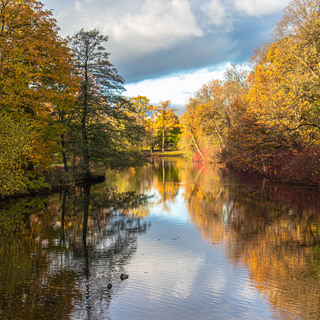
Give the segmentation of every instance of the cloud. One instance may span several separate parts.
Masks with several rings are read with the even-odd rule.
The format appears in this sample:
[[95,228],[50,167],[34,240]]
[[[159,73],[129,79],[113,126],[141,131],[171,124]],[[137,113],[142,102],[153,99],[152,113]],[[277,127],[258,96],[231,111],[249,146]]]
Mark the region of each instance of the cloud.
[[81,3],[78,1],[77,2],[76,0],[74,8],[76,10],[74,11],[81,12],[83,8]]
[[191,72],[176,74],[151,80],[146,80],[131,84],[126,85],[127,92],[124,94],[129,97],[140,95],[147,96],[152,104],[157,105],[161,101],[170,100],[173,106],[181,107],[185,105],[190,97],[206,83],[214,79],[222,79],[227,68],[230,67],[230,62],[218,68],[203,68]]
[[147,0],[138,13],[127,13],[116,23],[112,23],[105,27],[105,31],[109,31],[114,42],[119,43],[131,50],[129,55],[142,54],[146,54],[169,48],[176,45],[183,39],[203,36],[203,31],[197,26],[195,18],[191,10],[187,0]]
[[261,16],[266,15],[273,14],[279,11],[280,11],[288,5],[290,1],[288,0],[234,0],[234,6],[237,11],[241,12],[246,15],[257,16]]
[[[194,283],[203,263],[204,258],[202,255],[189,252],[183,252],[180,248],[168,243],[164,243],[164,240],[159,246],[159,242],[152,239],[149,239],[148,243],[144,242],[140,245],[139,249],[144,251],[145,255],[139,258],[139,264],[135,266],[135,277],[139,278],[140,275],[144,275],[140,280],[142,283],[148,280],[148,284],[144,289],[144,295],[146,299],[156,303],[161,297],[165,296],[170,292],[175,298],[185,299],[190,297]],[[155,252],[160,250],[166,253],[164,254],[159,254],[155,256]],[[152,275],[152,277],[146,279],[144,272]],[[188,274],[188,282],[185,278],[184,274]]]
[[227,4],[229,2],[223,2],[219,0],[209,0],[211,1],[207,1],[202,4],[201,9],[203,11],[206,21],[205,20],[205,25],[212,26],[223,26],[225,31],[225,27],[232,25],[232,17],[231,10],[229,10]]
[[156,52],[162,51],[179,45],[180,42],[191,38],[203,36],[203,31],[198,25],[195,17],[192,11],[188,0],[155,0],[135,1],[135,6],[133,7],[125,0],[118,1],[123,5],[103,3],[101,0],[94,1],[86,0],[78,0],[71,4],[62,8],[57,17],[62,26],[62,30],[67,29],[76,32],[82,28],[89,29],[96,28],[105,34],[110,36],[114,53],[116,54],[118,60],[125,59],[129,53],[131,57],[138,56],[144,56]]
[[[87,30],[97,28],[102,34],[110,36],[106,46],[110,56],[110,60],[116,67],[129,84],[127,94],[134,95],[142,94],[147,96],[153,103],[157,103],[161,100],[171,99],[173,104],[181,106],[185,104],[189,97],[205,83],[215,77],[208,78],[214,68],[206,66],[214,66],[225,65],[230,61],[237,63],[246,61],[257,46],[269,40],[274,20],[279,17],[283,8],[288,4],[290,0],[131,0],[42,0],[48,8],[54,8],[54,14],[61,29],[61,36],[71,35],[83,28]],[[155,80],[142,81],[141,80],[159,78]],[[184,73],[189,80],[183,79]],[[197,72],[189,72],[199,68]]]

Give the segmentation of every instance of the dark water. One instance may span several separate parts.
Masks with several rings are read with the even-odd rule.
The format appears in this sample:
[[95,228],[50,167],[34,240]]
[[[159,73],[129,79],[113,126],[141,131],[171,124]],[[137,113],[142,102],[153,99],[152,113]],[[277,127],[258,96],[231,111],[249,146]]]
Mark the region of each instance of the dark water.
[[[12,201],[0,209],[0,319],[111,319],[115,320],[174,319],[320,319],[320,199],[317,190],[298,187],[277,186],[250,176],[241,176],[198,164],[194,165],[181,159],[170,158],[157,161],[151,166],[106,173],[106,182],[87,189],[54,195],[46,198],[41,197]],[[128,274],[129,278],[121,281],[120,273]]]

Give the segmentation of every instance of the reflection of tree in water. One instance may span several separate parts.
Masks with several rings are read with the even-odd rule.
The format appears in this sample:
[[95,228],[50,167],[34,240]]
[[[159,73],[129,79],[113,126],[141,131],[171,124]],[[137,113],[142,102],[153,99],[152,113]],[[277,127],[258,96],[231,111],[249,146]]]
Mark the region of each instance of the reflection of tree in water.
[[5,207],[0,212],[0,259],[1,263],[0,276],[0,319],[68,319],[73,307],[73,302],[80,298],[80,292],[76,288],[76,274],[72,270],[60,269],[53,273],[50,268],[51,255],[54,250],[50,247],[53,237],[49,223],[41,223],[45,217],[43,210],[45,202],[38,198],[32,199],[23,199]]
[[[213,170],[199,177],[197,181],[186,179],[186,195],[192,220],[198,225],[205,239],[215,243],[224,242],[226,246],[228,259],[235,265],[239,263],[250,271],[250,278],[260,294],[268,299],[277,316],[288,319],[298,314],[302,319],[320,319],[320,307],[319,302],[320,286],[320,211],[319,194],[317,190],[279,186],[251,177],[253,176],[222,174],[218,175]],[[209,185],[208,180],[213,181]]]
[[[168,205],[174,201],[179,191],[181,179],[180,178],[180,171],[183,170],[185,163],[182,159],[176,158],[154,158],[152,165],[145,166],[114,171],[108,170],[106,176],[106,181],[109,186],[120,192],[128,191],[145,192],[152,192],[156,189],[160,196],[159,202],[162,203],[164,210],[168,210]],[[145,211],[144,216],[148,214],[148,207],[144,207],[140,212]]]
[[[99,207],[100,201],[93,195],[93,204],[89,213],[90,197],[90,188],[84,188],[84,213],[83,234],[82,243],[77,243],[74,252],[78,267],[81,272],[79,279],[84,287],[84,295],[82,303],[80,314],[75,313],[75,318],[97,319],[106,318],[112,298],[121,287],[120,273],[125,273],[125,268],[128,263],[130,258],[137,248],[137,235],[146,232],[147,228],[147,222],[141,222],[140,218],[125,215],[125,209],[119,209],[126,206],[129,203],[142,201],[133,193],[127,193],[123,195],[115,201],[108,202],[108,207],[102,206],[105,215],[107,209],[108,222],[107,225],[101,223],[101,217],[99,217]],[[112,290],[107,289],[108,282],[113,285]],[[91,223],[87,224],[90,216]]]
[[[268,300],[278,318],[289,318],[297,315],[304,319],[319,319],[320,257],[320,206],[318,193],[312,189],[304,192],[302,188],[287,188],[256,179],[251,176],[226,174],[209,166],[199,166],[196,171],[192,164],[186,165],[160,159],[153,167],[130,169],[126,171],[126,181],[116,181],[125,193],[118,193],[106,190],[106,184],[95,185],[88,189],[53,195],[48,198],[36,198],[18,201],[0,211],[0,295],[0,318],[13,319],[106,319],[111,301],[125,283],[120,281],[120,274],[125,272],[132,255],[136,252],[138,235],[145,232],[148,226],[141,218],[146,199],[136,194],[146,187],[151,189],[152,185],[158,189],[160,195],[165,194],[165,202],[175,198],[182,183],[191,220],[196,224],[206,240],[216,243],[224,243],[230,263],[242,266],[248,270],[252,285]],[[111,291],[106,287],[109,282],[113,285]]]
[[159,193],[161,197],[159,201],[163,206],[163,210],[168,210],[168,205],[174,201],[177,195],[180,188],[179,168],[177,167],[176,163],[164,158],[154,161],[154,187]]
[[[136,248],[137,235],[146,231],[148,225],[139,219],[126,214],[133,208],[142,205],[146,198],[132,193],[118,194],[101,190],[101,186],[94,186],[83,191],[75,190],[71,193],[56,194],[48,198],[36,198],[17,201],[0,212],[0,228],[1,232],[0,259],[2,266],[0,273],[0,318],[13,319],[94,319],[105,318],[112,296],[120,289],[121,283],[120,276]],[[113,284],[112,290],[106,289],[109,282]]]
[[[233,195],[237,200],[237,215],[233,214],[233,219],[230,224],[231,229],[228,247],[228,255],[233,261],[238,262],[249,268],[251,277],[260,293],[269,299],[271,305],[278,313],[281,309],[282,317],[289,318],[298,311],[303,318],[316,319],[320,316],[319,296],[320,292],[320,257],[316,250],[320,244],[320,235],[319,230],[320,224],[319,203],[311,201],[309,192],[298,192],[294,188],[287,192],[286,202],[280,202],[278,196],[275,192],[275,188],[281,190],[285,187],[264,186],[263,190],[259,188],[244,188],[243,192],[233,191]],[[298,197],[310,198],[307,206],[295,205]],[[271,285],[276,282],[276,286]]]

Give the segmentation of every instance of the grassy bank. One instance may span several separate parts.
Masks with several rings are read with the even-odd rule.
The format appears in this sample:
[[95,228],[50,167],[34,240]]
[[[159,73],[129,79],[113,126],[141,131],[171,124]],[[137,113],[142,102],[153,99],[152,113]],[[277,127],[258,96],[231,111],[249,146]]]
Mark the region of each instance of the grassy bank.
[[182,151],[178,150],[175,150],[171,151],[166,151],[164,152],[160,151],[156,151],[152,152],[152,154],[149,152],[146,153],[147,156],[152,157],[183,157],[184,155],[184,153]]

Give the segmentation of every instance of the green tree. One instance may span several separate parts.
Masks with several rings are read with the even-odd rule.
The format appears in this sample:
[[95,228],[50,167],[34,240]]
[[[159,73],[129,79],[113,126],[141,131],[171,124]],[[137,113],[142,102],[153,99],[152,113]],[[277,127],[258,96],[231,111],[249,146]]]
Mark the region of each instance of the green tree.
[[28,178],[25,171],[25,166],[32,153],[32,143],[31,136],[32,129],[28,123],[21,120],[19,122],[14,120],[7,113],[1,113],[0,118],[0,196],[8,196],[16,193],[25,192],[28,187]]
[[117,69],[109,62],[109,54],[103,45],[109,38],[102,35],[96,30],[87,31],[81,30],[68,40],[73,54],[75,72],[80,79],[81,88],[78,97],[77,105],[73,112],[72,134],[73,148],[74,152],[78,152],[80,159],[80,164],[84,181],[90,181],[91,174],[90,165],[93,162],[102,162],[113,165],[122,165],[126,164],[135,158],[136,152],[134,145],[139,139],[140,128],[134,120],[127,112],[130,107],[130,103],[120,95],[124,90],[124,80],[118,73]]

